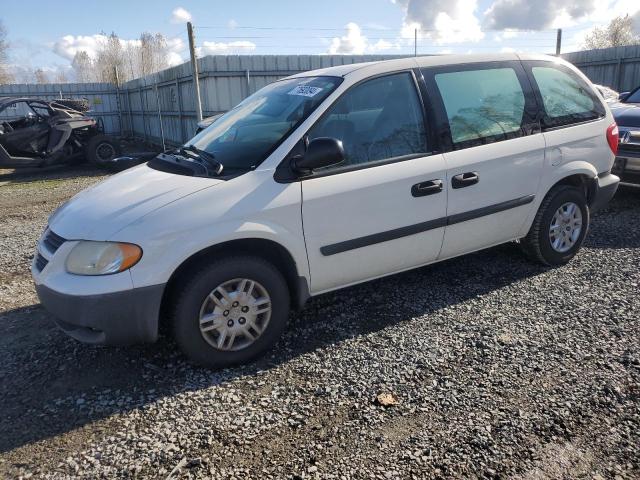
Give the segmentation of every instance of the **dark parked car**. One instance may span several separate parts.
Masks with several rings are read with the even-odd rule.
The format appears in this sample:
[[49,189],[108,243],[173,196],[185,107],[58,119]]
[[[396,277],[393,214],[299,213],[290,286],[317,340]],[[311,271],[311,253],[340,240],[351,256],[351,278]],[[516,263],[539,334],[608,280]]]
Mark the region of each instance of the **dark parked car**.
[[610,105],[611,110],[618,125],[619,129],[619,146],[616,160],[613,171],[620,175],[623,181],[627,182],[640,184],[640,86],[633,91],[620,94],[620,102]]
[[109,161],[118,156],[119,150],[118,142],[114,138],[104,135],[101,123],[70,106],[68,102],[62,103],[37,99],[5,97],[0,99],[0,168],[40,167],[87,159],[94,163],[100,164]]

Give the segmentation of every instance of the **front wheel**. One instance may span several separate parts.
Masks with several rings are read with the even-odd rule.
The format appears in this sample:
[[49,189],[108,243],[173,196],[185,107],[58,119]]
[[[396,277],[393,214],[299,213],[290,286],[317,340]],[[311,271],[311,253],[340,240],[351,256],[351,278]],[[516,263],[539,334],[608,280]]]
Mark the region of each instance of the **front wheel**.
[[553,188],[547,195],[540,206],[530,230],[525,238],[521,240],[521,245],[526,254],[536,261],[549,266],[559,266],[567,263],[577,254],[585,238],[589,225],[590,216],[587,201],[583,192],[576,187],[565,185],[560,185]]
[[174,298],[173,320],[173,330],[176,341],[183,352],[195,362],[203,366],[220,368],[247,362],[262,354],[276,343],[286,325],[289,312],[289,292],[282,274],[270,263],[257,257],[236,256],[214,262],[189,275]]

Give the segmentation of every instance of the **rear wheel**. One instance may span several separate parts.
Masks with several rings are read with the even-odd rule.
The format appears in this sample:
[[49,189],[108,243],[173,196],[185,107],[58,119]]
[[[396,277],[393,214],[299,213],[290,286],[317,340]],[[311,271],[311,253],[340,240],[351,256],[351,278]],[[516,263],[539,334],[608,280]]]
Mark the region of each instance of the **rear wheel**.
[[191,274],[174,297],[172,322],[175,339],[183,352],[196,363],[210,367],[223,367],[246,362],[260,355],[275,344],[285,327],[289,312],[289,294],[286,282],[276,267],[262,259],[248,256],[236,256],[214,262]]
[[565,185],[560,185],[553,188],[544,199],[537,213],[529,233],[521,242],[522,249],[533,259],[545,265],[556,266],[565,264],[577,254],[585,238],[589,224],[589,209],[584,193],[576,187]]
[[99,134],[90,138],[85,148],[87,158],[92,163],[99,165],[104,165],[120,155],[120,147],[117,141],[112,137],[103,134]]

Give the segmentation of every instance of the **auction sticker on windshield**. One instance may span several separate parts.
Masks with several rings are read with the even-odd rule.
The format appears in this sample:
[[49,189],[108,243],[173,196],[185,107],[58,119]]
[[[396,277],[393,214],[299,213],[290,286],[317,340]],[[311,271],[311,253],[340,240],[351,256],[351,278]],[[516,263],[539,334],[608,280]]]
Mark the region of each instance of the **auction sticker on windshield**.
[[310,97],[314,96],[322,90],[322,88],[318,87],[303,85],[299,85],[294,88],[287,93],[290,95],[296,95]]

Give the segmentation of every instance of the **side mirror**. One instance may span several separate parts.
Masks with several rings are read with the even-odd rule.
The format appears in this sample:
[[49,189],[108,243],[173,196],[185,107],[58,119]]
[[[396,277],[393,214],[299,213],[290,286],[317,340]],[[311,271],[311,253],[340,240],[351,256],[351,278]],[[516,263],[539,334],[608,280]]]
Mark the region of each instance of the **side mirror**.
[[625,101],[628,97],[630,93],[631,92],[621,92],[618,96],[618,100],[621,101]]
[[299,173],[308,173],[315,169],[338,164],[345,160],[344,148],[341,141],[334,138],[324,137],[319,137],[312,140],[308,145],[306,151],[303,156],[295,157],[292,161],[292,168]]

